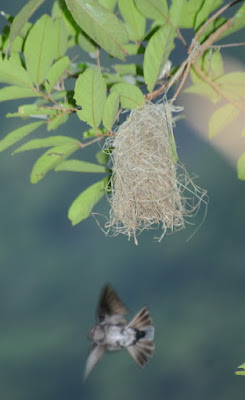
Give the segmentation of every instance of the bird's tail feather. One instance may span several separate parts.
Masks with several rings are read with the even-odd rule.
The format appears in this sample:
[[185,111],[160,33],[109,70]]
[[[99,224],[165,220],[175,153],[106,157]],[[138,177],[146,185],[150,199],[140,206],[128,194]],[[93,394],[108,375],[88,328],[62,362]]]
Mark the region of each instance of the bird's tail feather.
[[154,347],[154,328],[152,324],[152,320],[149,311],[144,306],[137,314],[129,324],[128,327],[135,329],[136,333],[136,342],[132,345],[126,348],[129,353],[134,360],[140,367],[144,367],[150,356],[151,358]]

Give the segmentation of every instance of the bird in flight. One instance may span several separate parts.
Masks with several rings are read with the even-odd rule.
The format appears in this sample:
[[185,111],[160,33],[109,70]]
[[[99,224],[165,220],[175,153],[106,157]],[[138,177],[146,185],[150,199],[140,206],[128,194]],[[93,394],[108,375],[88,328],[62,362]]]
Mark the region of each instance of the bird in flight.
[[97,310],[97,323],[89,332],[89,337],[92,341],[92,345],[90,349],[85,368],[84,377],[85,381],[93,368],[106,351],[117,351],[125,347],[133,359],[140,367],[144,367],[154,349],[154,329],[150,314],[146,307],[143,307],[128,324],[123,316],[128,312],[115,291],[107,283],[102,290],[99,300]]

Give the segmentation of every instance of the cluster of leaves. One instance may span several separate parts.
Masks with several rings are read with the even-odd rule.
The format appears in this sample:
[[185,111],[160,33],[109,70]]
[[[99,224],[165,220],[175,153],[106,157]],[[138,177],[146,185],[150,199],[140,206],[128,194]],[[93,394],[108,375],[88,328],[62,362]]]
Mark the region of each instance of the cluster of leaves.
[[[177,40],[185,44],[180,28],[193,29],[193,35],[198,35],[200,46],[195,68],[191,69],[191,76],[193,84],[187,91],[205,96],[215,103],[225,98],[228,102],[220,107],[212,116],[210,123],[210,136],[217,134],[241,112],[245,96],[244,73],[239,72],[224,75],[222,57],[216,50],[210,58],[207,43],[212,45],[215,41],[245,27],[245,5],[243,4],[230,21],[223,17],[211,18],[206,24],[210,14],[223,4],[223,0],[172,0],[169,6],[167,0],[66,0],[54,1],[50,15],[44,14],[33,24],[28,20],[45,0],[29,0],[15,18],[5,14],[7,23],[0,38],[0,82],[6,84],[0,91],[0,101],[28,99],[28,103],[24,105],[22,100],[17,112],[7,114],[7,118],[18,117],[25,120],[35,118],[36,122],[28,123],[9,133],[0,142],[0,151],[5,150],[42,126],[46,125],[48,136],[29,140],[16,149],[14,153],[37,149],[46,149],[34,165],[31,174],[31,183],[37,183],[49,170],[100,173],[107,173],[106,177],[91,186],[78,196],[69,209],[68,216],[74,225],[90,215],[92,208],[103,196],[110,172],[106,166],[107,156],[99,151],[96,155],[97,165],[69,157],[76,152],[93,143],[113,134],[113,127],[122,109],[130,109],[143,106],[146,99],[154,99],[179,79],[187,63],[176,65],[169,71],[166,67]],[[66,123],[72,113],[76,113],[79,119],[88,124],[89,128],[83,134],[84,142],[68,136],[50,135],[51,131]],[[91,64],[79,58],[76,62],[68,57],[69,49],[77,45],[91,56]],[[110,68],[101,65],[100,58],[101,48],[112,58]],[[238,163],[240,179],[245,179],[245,152]],[[123,62],[114,63],[115,57]],[[189,51],[188,62],[192,64]],[[69,90],[65,88],[69,79]],[[77,54],[84,54],[77,49]]]
[[245,373],[245,363],[241,364],[238,368],[240,369],[236,371],[235,374],[238,375],[243,375],[244,377]]
[[[207,51],[202,58],[197,63],[207,78],[205,82],[195,68],[191,69],[190,75],[193,84],[184,91],[187,93],[191,93],[200,95],[206,97],[214,104],[222,103],[214,112],[213,112],[209,121],[209,138],[211,139],[224,130],[229,125],[243,114],[244,116],[245,108],[245,72],[235,71],[237,72],[224,73],[224,68],[222,56],[220,52],[214,52],[211,58]],[[245,180],[245,151],[239,159],[237,164],[238,170],[238,176],[240,179]],[[241,131],[241,136],[245,136],[245,128]],[[227,100],[224,105],[224,99]]]

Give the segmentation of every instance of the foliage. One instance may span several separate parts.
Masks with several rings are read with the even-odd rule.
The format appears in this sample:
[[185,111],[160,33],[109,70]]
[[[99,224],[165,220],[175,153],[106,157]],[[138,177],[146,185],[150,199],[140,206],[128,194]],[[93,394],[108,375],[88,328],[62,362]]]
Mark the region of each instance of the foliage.
[[240,369],[235,372],[237,376],[238,375],[243,375],[244,377],[245,373],[245,363],[244,363],[238,367]]
[[[55,130],[67,122],[72,114],[76,113],[79,119],[88,125],[83,135],[85,142],[68,136],[52,136],[29,140],[16,149],[14,153],[45,148],[45,152],[36,160],[31,173],[31,183],[38,183],[50,170],[98,173],[107,173],[106,177],[89,187],[75,199],[68,212],[72,224],[76,224],[89,216],[93,207],[104,194],[110,170],[101,164],[106,163],[108,155],[96,154],[99,165],[69,158],[74,153],[82,152],[85,147],[113,135],[113,131],[123,109],[131,109],[143,107],[145,100],[153,100],[167,92],[170,87],[180,80],[180,84],[171,102],[177,98],[189,74],[192,84],[184,91],[206,97],[217,106],[209,122],[209,137],[213,138],[245,110],[245,73],[237,71],[232,73],[224,73],[223,59],[217,41],[245,27],[245,3],[235,8],[232,17],[226,19],[225,11],[240,1],[236,1],[222,6],[223,1],[183,0],[173,0],[169,3],[165,0],[68,0],[54,1],[50,15],[44,14],[34,23],[29,22],[30,18],[45,0],[29,0],[14,18],[5,14],[6,24],[0,39],[0,82],[4,84],[0,91],[0,101],[23,100],[16,113],[7,113],[7,118],[16,117],[30,120],[34,119],[39,121],[28,123],[9,133],[0,140],[0,152],[17,143],[42,126],[46,126],[48,132]],[[169,66],[169,59],[174,48],[183,45],[187,48],[186,59],[179,65]],[[245,151],[238,160],[238,177],[245,180]],[[183,36],[182,29],[193,30],[193,39],[188,48]],[[69,57],[69,51],[76,46],[81,46],[77,50],[78,58],[74,60]],[[106,60],[104,52],[110,56],[110,68],[102,65],[101,59]],[[91,63],[84,61],[84,52],[91,56]]]

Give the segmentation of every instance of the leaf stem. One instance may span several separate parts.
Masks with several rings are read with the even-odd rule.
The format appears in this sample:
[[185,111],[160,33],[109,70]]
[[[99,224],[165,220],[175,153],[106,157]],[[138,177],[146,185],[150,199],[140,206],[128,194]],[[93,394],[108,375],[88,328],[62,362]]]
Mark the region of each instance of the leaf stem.
[[101,140],[103,140],[101,139],[105,136],[108,136],[104,134],[102,135],[97,137],[93,139],[86,143],[79,142],[79,146],[80,148],[84,148],[92,144]]

